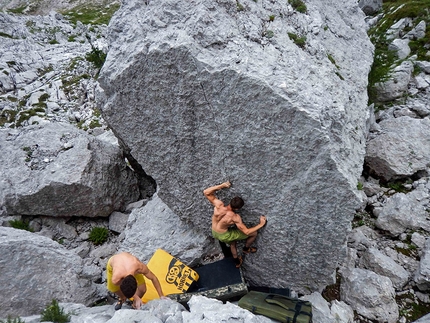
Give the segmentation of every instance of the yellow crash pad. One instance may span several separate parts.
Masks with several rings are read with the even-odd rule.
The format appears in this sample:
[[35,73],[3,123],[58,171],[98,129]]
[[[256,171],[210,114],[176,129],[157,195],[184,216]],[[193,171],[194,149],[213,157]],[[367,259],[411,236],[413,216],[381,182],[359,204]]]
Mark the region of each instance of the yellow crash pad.
[[[153,272],[160,282],[162,290],[165,295],[181,293],[185,293],[193,282],[199,280],[199,275],[189,267],[185,265],[179,260],[162,249],[157,249],[147,264],[148,268]],[[159,296],[151,281],[145,278],[146,282],[147,291],[141,299],[145,303],[151,300],[159,298]]]

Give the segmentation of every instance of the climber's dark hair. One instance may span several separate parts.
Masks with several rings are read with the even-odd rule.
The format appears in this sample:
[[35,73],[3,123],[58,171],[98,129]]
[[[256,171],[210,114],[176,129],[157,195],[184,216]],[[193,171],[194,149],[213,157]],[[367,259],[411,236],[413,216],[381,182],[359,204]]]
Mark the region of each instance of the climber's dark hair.
[[120,285],[120,289],[126,298],[132,298],[135,293],[137,289],[137,282],[134,276],[132,275],[127,275],[123,280]]
[[232,198],[230,202],[230,205],[233,210],[237,210],[243,207],[244,203],[243,199],[239,197],[235,196],[237,197]]

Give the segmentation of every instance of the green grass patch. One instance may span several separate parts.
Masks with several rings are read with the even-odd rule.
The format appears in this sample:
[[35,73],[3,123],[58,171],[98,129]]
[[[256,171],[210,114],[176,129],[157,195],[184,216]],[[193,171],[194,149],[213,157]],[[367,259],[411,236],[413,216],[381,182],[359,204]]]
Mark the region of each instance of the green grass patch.
[[77,127],[80,129],[87,131],[88,129],[85,125],[84,127],[85,121],[86,120],[79,120],[81,121],[77,122]]
[[97,108],[96,107],[93,111],[93,115],[96,117],[100,117],[101,115],[101,110]]
[[396,59],[396,55],[394,51],[388,50],[388,45],[384,42],[378,42],[372,41],[375,45],[375,49],[374,60],[370,71],[368,77],[368,90],[369,104],[377,102],[377,93],[376,84],[386,82],[392,75],[393,66]]
[[13,96],[8,96],[7,99],[11,102],[17,102],[18,100],[19,99]]
[[23,320],[19,317],[14,318],[11,316],[9,314],[6,320],[0,320],[0,323],[25,323],[25,320]]
[[238,1],[236,1],[236,7],[237,11],[244,11],[245,9],[245,7]]
[[107,228],[103,227],[94,227],[90,232],[89,236],[89,240],[94,244],[96,245],[100,245],[107,241],[109,233],[109,231]]
[[16,120],[16,126],[21,126],[22,124],[33,116],[39,115],[37,114],[40,113],[45,113],[46,104],[44,103],[40,103],[40,107],[37,103],[35,106],[36,107],[28,110],[22,111],[19,113],[18,120]]
[[0,112],[0,126],[3,126],[7,123],[13,123],[15,120],[16,116],[18,113],[18,111],[14,110],[5,109]]
[[374,221],[369,213],[365,212],[366,211],[362,211],[354,214],[354,217],[352,223],[352,228],[356,228],[365,225],[371,228],[375,227],[374,226]]
[[44,68],[41,68],[37,69],[37,72],[39,77],[44,75],[53,71],[54,69],[52,64],[50,64],[50,65]]
[[39,98],[39,102],[45,102],[49,99],[50,95],[47,93],[42,94]]
[[430,56],[428,55],[427,54],[428,50],[426,47],[430,46],[430,28],[427,28],[426,34],[424,38],[419,39],[415,40],[411,40],[409,43],[409,46],[411,50],[411,52],[416,54],[419,61],[430,61]]
[[74,57],[76,58],[72,58],[68,67],[66,70],[70,72],[71,72],[76,69],[79,65],[80,63],[84,61],[84,58],[82,57]]
[[89,128],[92,129],[99,127],[103,127],[102,126],[99,121],[100,120],[92,120],[89,125]]
[[84,24],[99,25],[107,25],[115,12],[120,8],[120,4],[113,4],[108,7],[91,7],[87,5],[78,6],[70,10],[62,12],[66,19],[68,19],[71,23],[75,24],[79,21]]
[[424,9],[430,7],[430,0],[411,0],[413,1],[405,0],[383,0],[383,11],[388,13],[386,18],[386,23],[389,27],[399,20],[403,18],[420,18],[423,20],[429,20],[429,15],[428,10]]
[[106,59],[106,53],[105,53],[101,50],[97,48],[91,44],[92,48],[92,50],[88,53],[85,56],[86,60],[92,63],[95,67],[100,69],[103,65]]
[[289,38],[298,46],[302,48],[304,48],[306,43],[306,36],[299,37],[299,36],[293,33],[288,33]]
[[327,56],[331,63],[338,69],[340,69],[340,68],[337,64],[334,58],[331,54],[327,54]]
[[20,220],[10,220],[9,223],[12,228],[23,230],[31,232],[33,232],[34,231],[30,228],[29,223],[28,221]]
[[[383,2],[383,10],[384,16],[378,21],[377,25],[369,29],[368,34],[375,47],[374,61],[368,79],[369,83],[368,88],[369,104],[373,103],[377,103],[375,84],[387,81],[391,76],[392,69],[400,64],[402,60],[398,60],[395,52],[388,50],[388,46],[391,41],[386,38],[387,32],[394,24],[404,18],[411,18],[413,22],[412,26],[404,28],[403,32],[408,32],[424,19],[428,27],[430,24],[430,16],[429,12],[430,6],[430,0],[414,0],[410,1],[404,0],[388,0]],[[411,51],[411,56],[416,54],[419,60],[425,60],[429,61],[430,59],[426,54],[430,45],[430,30],[427,28],[425,37],[417,40],[411,40],[409,44]]]
[[8,8],[7,12],[15,14],[23,14],[24,10],[28,7],[26,6],[22,6],[20,7],[9,9]]
[[410,191],[403,185],[410,183],[411,182],[410,180],[404,181],[400,180],[396,180],[394,181],[390,181],[386,183],[381,183],[381,186],[392,189],[393,190],[398,193],[406,193]]
[[89,79],[92,77],[88,74],[81,74],[83,75],[78,75],[66,76],[61,78],[62,83],[61,88],[67,96],[71,96],[75,90],[76,86],[84,79]]
[[9,38],[13,39],[13,36],[10,35],[6,33],[2,32],[0,32],[0,37]]
[[297,11],[301,13],[305,13],[307,12],[307,8],[305,4],[302,0],[288,0],[288,3]]
[[274,37],[274,32],[271,30],[266,30],[263,35],[264,37],[269,38],[269,39]]

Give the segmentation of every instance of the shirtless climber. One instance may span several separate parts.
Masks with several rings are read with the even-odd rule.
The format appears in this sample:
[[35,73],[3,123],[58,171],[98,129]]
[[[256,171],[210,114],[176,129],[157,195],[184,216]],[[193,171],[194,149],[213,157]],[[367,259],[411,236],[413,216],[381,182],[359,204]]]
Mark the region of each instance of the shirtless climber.
[[112,292],[118,295],[120,299],[116,305],[114,310],[119,310],[126,299],[133,298],[133,308],[140,309],[142,303],[141,299],[146,292],[146,285],[144,276],[150,280],[151,280],[160,298],[165,298],[162,291],[160,283],[156,276],[150,271],[148,267],[137,258],[129,253],[125,252],[122,252],[111,257],[107,264],[107,289]]
[[[215,192],[223,188],[229,188],[232,184],[228,181],[219,185],[213,186],[206,189],[203,192],[205,196],[214,207],[214,212],[212,218],[212,233],[213,237],[224,243],[230,244],[230,248],[237,267],[238,269],[241,265],[243,260],[241,256],[238,256],[236,244],[238,240],[246,240],[245,245],[242,252],[246,254],[256,252],[257,248],[251,246],[257,236],[257,231],[266,224],[266,218],[264,215],[260,216],[260,223],[253,227],[247,228],[243,222],[239,214],[235,213],[238,210],[244,205],[244,201],[239,197],[234,197],[227,206],[215,196]],[[235,224],[237,228],[230,227]]]

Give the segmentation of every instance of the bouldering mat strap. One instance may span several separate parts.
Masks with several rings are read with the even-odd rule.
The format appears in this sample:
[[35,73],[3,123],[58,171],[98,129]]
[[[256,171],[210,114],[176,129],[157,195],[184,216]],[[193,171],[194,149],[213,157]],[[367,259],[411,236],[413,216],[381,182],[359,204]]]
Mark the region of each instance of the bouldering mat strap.
[[277,305],[287,310],[294,312],[294,316],[293,318],[287,317],[287,322],[296,323],[297,321],[297,317],[301,314],[311,316],[311,314],[304,311],[302,313],[302,305],[306,305],[309,302],[296,299],[292,300],[292,299],[281,295],[269,294],[265,299],[266,302],[272,304]]
[[265,301],[268,303],[277,305],[282,307],[288,310],[290,310],[294,311],[294,309],[290,307],[292,302],[291,299],[280,295],[270,294],[266,297]]

